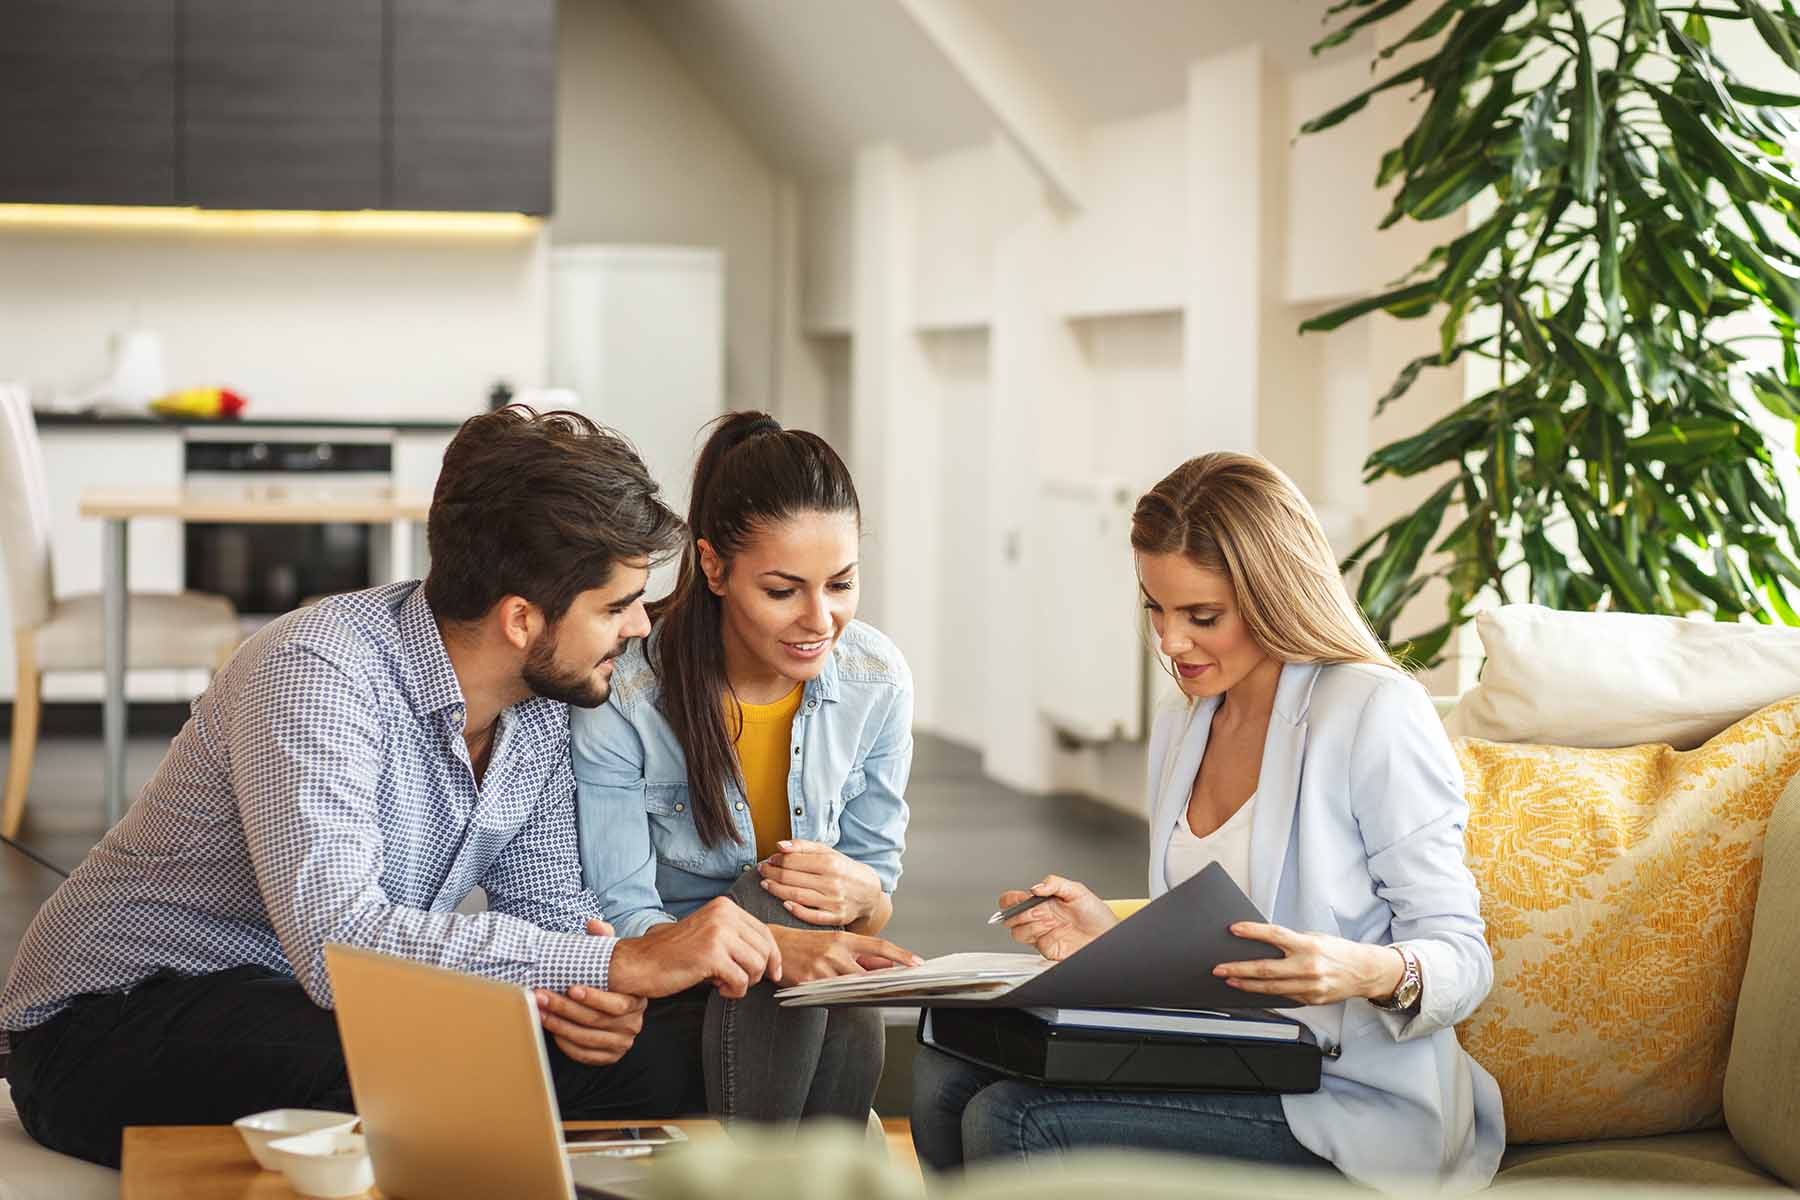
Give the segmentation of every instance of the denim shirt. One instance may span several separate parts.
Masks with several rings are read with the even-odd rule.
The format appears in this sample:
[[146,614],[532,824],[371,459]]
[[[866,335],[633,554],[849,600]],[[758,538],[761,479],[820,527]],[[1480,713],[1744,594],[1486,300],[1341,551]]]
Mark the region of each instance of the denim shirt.
[[[571,751],[576,782],[580,854],[584,884],[597,898],[619,937],[639,936],[656,922],[675,920],[723,893],[756,861],[755,835],[740,781],[727,780],[724,795],[732,827],[741,839],[704,846],[693,818],[683,750],[659,707],[660,685],[646,655],[655,632],[616,659],[611,699],[596,710],[571,709]],[[912,760],[913,683],[909,667],[893,642],[868,624],[852,622],[835,643],[819,676],[808,682],[793,720],[787,789],[793,838],[821,842],[872,868],[886,892],[895,890],[909,812],[904,797]]]

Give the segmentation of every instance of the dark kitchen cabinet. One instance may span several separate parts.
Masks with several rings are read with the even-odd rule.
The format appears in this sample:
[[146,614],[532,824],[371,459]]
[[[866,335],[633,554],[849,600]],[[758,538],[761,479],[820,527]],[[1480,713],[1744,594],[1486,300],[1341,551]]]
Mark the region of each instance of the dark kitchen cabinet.
[[543,215],[550,211],[555,102],[555,0],[389,0],[392,10],[392,102],[390,207],[406,210],[516,211]]
[[36,0],[0,0],[0,203],[183,205],[228,209],[385,209],[550,212],[554,129],[556,0]]
[[247,209],[357,209],[383,206],[384,0],[183,0],[180,60],[182,64],[181,172],[185,202],[205,207]]
[[0,0],[0,202],[165,205],[177,202],[176,145],[176,0]]

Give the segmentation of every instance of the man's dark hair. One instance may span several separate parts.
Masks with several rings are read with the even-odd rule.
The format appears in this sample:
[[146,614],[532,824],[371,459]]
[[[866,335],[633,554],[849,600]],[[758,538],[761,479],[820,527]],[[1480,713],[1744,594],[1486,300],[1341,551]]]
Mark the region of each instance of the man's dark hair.
[[606,584],[617,562],[644,559],[653,563],[669,556],[682,543],[682,521],[660,500],[658,486],[627,439],[575,412],[557,411],[539,414],[525,405],[513,405],[466,420],[446,451],[429,514],[427,537],[432,564],[423,588],[434,614],[445,621],[470,621],[480,618],[505,596],[518,595],[540,607],[551,624],[561,618],[579,593]]

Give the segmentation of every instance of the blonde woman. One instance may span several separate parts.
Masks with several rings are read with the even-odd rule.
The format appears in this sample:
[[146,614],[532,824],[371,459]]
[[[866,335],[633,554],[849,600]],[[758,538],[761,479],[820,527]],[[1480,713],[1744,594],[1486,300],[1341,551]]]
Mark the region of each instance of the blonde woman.
[[[914,1137],[922,1159],[940,1170],[985,1157],[1034,1155],[1087,1146],[1129,1146],[1327,1168],[1372,1185],[1485,1186],[1497,1167],[1505,1139],[1497,1084],[1458,1045],[1453,1027],[1484,998],[1493,976],[1475,884],[1464,863],[1462,779],[1450,746],[1425,691],[1391,661],[1349,598],[1317,518],[1289,479],[1259,457],[1215,452],[1187,461],[1138,501],[1131,534],[1144,606],[1186,703],[1160,713],[1149,744],[1150,892],[1154,898],[1218,861],[1271,921],[1232,927],[1237,935],[1281,949],[1281,958],[1223,964],[1217,972],[1247,998],[1285,994],[1308,1004],[1293,1013],[1340,1054],[1327,1060],[1318,1092],[1286,1096],[1089,1090],[1033,1086],[925,1050],[915,1068]],[[998,899],[1003,906],[1035,894],[1056,897],[1010,922],[1012,936],[1055,960],[1066,956],[1117,924],[1112,910],[1084,885],[1055,875]]]

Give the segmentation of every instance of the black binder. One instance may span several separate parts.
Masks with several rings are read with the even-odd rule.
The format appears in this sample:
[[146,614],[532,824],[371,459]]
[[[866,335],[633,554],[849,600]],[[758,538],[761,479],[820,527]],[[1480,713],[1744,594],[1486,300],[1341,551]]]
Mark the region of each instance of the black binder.
[[917,1034],[918,1042],[980,1066],[1035,1083],[1108,1089],[1262,1093],[1300,1093],[1317,1091],[1320,1082],[1322,1053],[1310,1029],[1300,1024],[1298,1040],[1282,1040],[1201,1036],[1054,1025],[1018,1008],[939,1007],[923,1009]]

